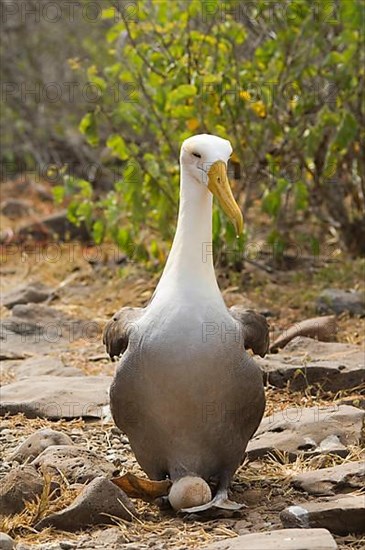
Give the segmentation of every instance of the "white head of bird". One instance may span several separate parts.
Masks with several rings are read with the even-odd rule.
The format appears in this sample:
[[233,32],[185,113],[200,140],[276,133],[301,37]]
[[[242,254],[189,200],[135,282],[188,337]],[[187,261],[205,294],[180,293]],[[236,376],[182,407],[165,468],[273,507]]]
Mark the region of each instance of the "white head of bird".
[[222,208],[233,223],[235,227],[237,235],[241,234],[243,229],[243,219],[242,214],[233,196],[227,174],[227,164],[233,150],[229,141],[214,135],[204,134],[191,136],[183,142],[181,149],[180,158],[181,168],[184,175],[190,181],[207,187],[212,194],[216,196]]
[[223,300],[216,281],[212,252],[212,209],[213,195],[217,198],[222,208],[234,225],[238,236],[243,231],[243,219],[242,214],[233,196],[227,174],[227,164],[233,149],[229,141],[213,135],[203,134],[190,137],[184,141],[181,147],[180,160],[181,167],[179,212],[174,241],[166,265],[155,294],[154,305],[157,296],[170,297],[169,288],[173,293],[178,286],[180,293],[191,296],[192,289],[196,289],[196,294],[200,296],[207,293],[216,297],[219,302]]

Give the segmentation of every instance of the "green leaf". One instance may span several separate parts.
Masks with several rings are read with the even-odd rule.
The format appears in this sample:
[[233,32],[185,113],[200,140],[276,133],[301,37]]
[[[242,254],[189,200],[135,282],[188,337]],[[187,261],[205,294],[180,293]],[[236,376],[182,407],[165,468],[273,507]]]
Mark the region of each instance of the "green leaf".
[[357,124],[356,120],[352,114],[348,112],[345,112],[340,127],[334,140],[333,144],[335,148],[340,150],[347,149],[350,143],[352,142],[356,135],[357,129]]
[[268,242],[272,247],[272,254],[274,259],[276,260],[280,260],[283,256],[285,249],[285,241],[281,234],[275,229],[270,232],[270,233],[268,237]]
[[276,189],[272,190],[265,190],[262,200],[262,207],[263,211],[274,217],[276,217],[279,212],[281,205],[281,193]]
[[63,201],[65,197],[65,187],[63,186],[55,186],[52,191],[54,199],[56,203],[57,204],[61,204]]
[[81,179],[76,179],[75,181],[76,185],[79,190],[79,193],[83,199],[90,199],[92,198],[93,190],[91,185],[88,181]]
[[212,229],[213,241],[215,241],[219,236],[221,232],[222,223],[221,222],[221,216],[219,211],[216,207],[213,212],[212,225]]
[[90,92],[92,96],[92,97],[96,97],[96,93],[98,94],[97,98],[100,99],[107,86],[106,81],[102,78],[98,76],[92,76],[89,80],[90,84],[94,84]]
[[232,249],[232,244],[236,244],[236,232],[235,228],[233,224],[230,220],[227,219],[227,222],[225,228],[225,238],[227,242],[231,247]]
[[82,220],[88,223],[91,221],[92,211],[92,206],[91,202],[83,202],[78,205],[78,206],[76,210],[76,214],[79,220]]
[[101,13],[101,17],[103,20],[110,19],[115,19],[116,15],[116,9],[113,7],[110,7],[103,9]]
[[326,179],[330,179],[336,171],[339,161],[347,151],[350,145],[356,136],[357,132],[357,123],[353,115],[348,112],[344,112],[342,120],[339,129],[332,142],[327,153],[323,172]]
[[157,259],[159,258],[160,253],[160,249],[158,243],[154,238],[151,242],[150,246],[150,250],[153,257]]
[[121,32],[125,31],[125,26],[124,22],[119,22],[111,27],[107,32],[106,37],[108,43],[110,44],[120,37]]
[[168,94],[168,101],[170,105],[175,105],[185,99],[193,97],[197,94],[197,87],[193,85],[189,84],[182,84]]
[[72,201],[69,205],[67,211],[67,219],[72,223],[78,226],[80,225],[80,219],[79,219],[77,211],[78,207],[78,202],[74,201]]
[[311,252],[313,256],[319,256],[320,254],[320,244],[319,240],[315,237],[311,236],[310,239],[310,244]]
[[170,112],[171,117],[184,120],[186,119],[190,119],[194,116],[195,112],[195,110],[193,106],[183,105],[178,105],[180,106],[173,107]]
[[122,160],[126,160],[129,158],[128,149],[126,144],[124,140],[120,135],[116,134],[112,134],[107,140],[107,147],[109,147],[113,151],[116,156]]
[[101,220],[96,220],[93,225],[92,230],[92,234],[95,244],[101,244],[104,238],[105,230],[105,226],[103,221]]
[[[118,246],[129,254],[130,252],[131,254],[131,245],[132,241],[131,234],[129,230],[125,228],[120,228],[118,232],[116,241],[117,241]],[[133,255],[132,253],[131,256]]]
[[94,112],[88,112],[83,118],[80,123],[79,128],[80,132],[86,136],[88,142],[93,146],[97,146],[99,143],[99,138],[97,132],[97,126]]
[[307,208],[309,195],[307,187],[305,183],[301,181],[297,181],[294,186],[295,206],[297,210],[304,210]]
[[339,3],[340,17],[341,21],[351,28],[358,29],[363,28],[364,14],[364,6],[362,2],[358,0],[344,0]]
[[87,113],[82,119],[79,126],[79,129],[83,134],[87,134],[86,133],[92,124],[93,122],[92,117],[93,119],[93,113]]
[[168,17],[169,7],[167,0],[159,0],[157,4],[157,10],[158,20],[160,24],[164,24],[168,21]]

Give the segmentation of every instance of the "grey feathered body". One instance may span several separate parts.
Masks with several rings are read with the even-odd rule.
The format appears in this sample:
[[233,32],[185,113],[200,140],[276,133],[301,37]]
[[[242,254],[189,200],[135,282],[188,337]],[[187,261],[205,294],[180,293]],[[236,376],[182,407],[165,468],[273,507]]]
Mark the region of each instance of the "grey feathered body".
[[208,481],[214,479],[228,486],[233,474],[242,461],[247,444],[260,423],[264,411],[265,401],[261,371],[245,350],[243,334],[238,323],[221,304],[204,303],[192,308],[193,297],[188,305],[174,306],[171,301],[161,304],[151,305],[140,313],[129,332],[128,346],[120,361],[110,392],[112,413],[116,424],[127,435],[138,462],[151,479],[162,479],[168,476],[173,480],[187,473],[193,473]]

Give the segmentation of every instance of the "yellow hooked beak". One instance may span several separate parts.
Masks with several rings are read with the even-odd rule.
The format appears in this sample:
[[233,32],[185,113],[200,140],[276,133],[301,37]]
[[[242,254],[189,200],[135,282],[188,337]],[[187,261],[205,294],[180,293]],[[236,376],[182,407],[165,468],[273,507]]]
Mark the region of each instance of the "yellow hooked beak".
[[211,191],[213,195],[217,197],[221,206],[224,211],[234,224],[237,236],[239,236],[243,231],[243,216],[233,196],[227,174],[226,164],[222,161],[216,161],[210,168],[208,172],[208,189]]

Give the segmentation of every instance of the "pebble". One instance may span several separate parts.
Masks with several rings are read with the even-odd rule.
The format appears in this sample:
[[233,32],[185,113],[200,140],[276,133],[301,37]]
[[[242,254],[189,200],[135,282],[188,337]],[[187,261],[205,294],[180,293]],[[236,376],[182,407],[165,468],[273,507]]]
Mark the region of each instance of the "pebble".
[[120,436],[122,433],[119,428],[118,428],[115,426],[113,426],[110,431],[111,431],[112,434],[116,434],[116,435]]
[[284,527],[289,528],[324,528],[333,533],[341,535],[354,534],[365,534],[365,496],[357,493],[353,493],[340,496],[330,497],[322,501],[312,500],[298,505],[290,506],[281,512],[280,517]]
[[9,459],[22,463],[27,460],[31,460],[35,458],[43,451],[47,448],[53,445],[72,445],[72,441],[69,436],[64,433],[47,428],[44,428],[36,431],[27,438],[14,452]]
[[11,469],[1,481],[0,490],[0,509],[3,515],[11,515],[21,512],[25,507],[25,501],[35,501],[42,493],[44,482],[42,477],[33,466],[28,464]]
[[[247,453],[249,459],[254,460],[268,454],[287,452],[291,460],[302,453],[313,454],[321,454],[325,450],[321,448],[321,444],[330,449],[330,453],[345,457],[348,453],[348,447],[359,442],[361,438],[362,426],[365,416],[364,411],[348,405],[328,406],[302,408],[294,407],[275,412],[270,416],[265,417],[255,435],[248,444]],[[333,445],[337,441],[337,448]]]
[[110,523],[115,523],[115,518],[119,518],[130,522],[136,515],[136,511],[133,504],[124,492],[106,478],[101,476],[92,480],[69,506],[44,518],[34,526],[37,529],[43,529],[47,527],[54,527],[57,529],[65,531],[77,531],[91,525],[96,525]]
[[14,541],[10,536],[5,533],[0,533],[0,550],[13,550],[14,546]]
[[45,449],[32,463],[37,467],[50,472],[54,476],[61,471],[63,476],[71,483],[77,482],[82,483],[88,482],[101,475],[112,477],[116,474],[116,470],[113,464],[111,463],[98,453],[79,446],[69,445],[54,445]]
[[123,443],[118,440],[112,439],[112,444],[113,448],[119,448],[117,449],[123,448]]

